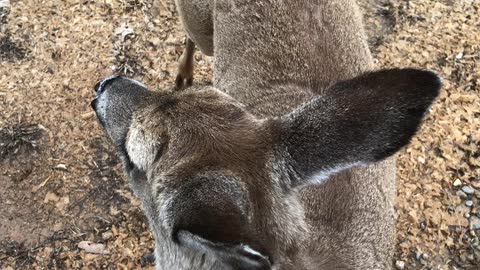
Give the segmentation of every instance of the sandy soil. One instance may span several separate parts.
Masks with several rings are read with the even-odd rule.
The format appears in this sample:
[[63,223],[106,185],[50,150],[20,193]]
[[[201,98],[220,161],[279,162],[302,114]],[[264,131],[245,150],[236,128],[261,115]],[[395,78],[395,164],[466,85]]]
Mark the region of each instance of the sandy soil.
[[[143,81],[153,89],[171,88],[176,74],[177,61],[183,49],[183,33],[178,20],[173,0],[114,0],[93,1],[53,0],[44,1],[26,0],[0,0],[0,269],[127,269],[153,266],[142,263],[140,258],[153,250],[153,241],[144,217],[123,176],[113,150],[96,121],[89,105],[93,92],[93,86],[97,80],[114,72],[119,72]],[[362,0],[371,47],[379,67],[423,67],[437,70],[445,79],[445,89],[419,134],[408,148],[399,153],[397,215],[397,250],[394,264],[405,264],[405,269],[480,269],[480,207],[480,2],[476,0],[441,1],[421,0]],[[211,82],[210,59],[197,53],[196,82]],[[105,245],[106,255],[89,254],[77,246],[83,240]]]

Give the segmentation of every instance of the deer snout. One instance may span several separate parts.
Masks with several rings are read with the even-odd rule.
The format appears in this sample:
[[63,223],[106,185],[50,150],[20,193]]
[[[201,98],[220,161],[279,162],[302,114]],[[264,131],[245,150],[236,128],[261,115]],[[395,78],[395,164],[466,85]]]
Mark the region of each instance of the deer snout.
[[[96,95],[94,99],[91,104],[93,108],[96,112],[101,104],[103,107],[107,106],[108,101],[113,98],[113,101],[118,103],[127,101],[127,103],[136,99],[135,96],[143,94],[148,91],[146,86],[139,82],[119,75],[113,75],[96,83],[94,90]],[[126,100],[119,99],[123,95]],[[103,94],[106,92],[111,92],[105,96]]]
[[102,80],[97,82],[95,85],[94,89],[95,93],[95,98],[92,100],[91,105],[95,112],[97,112],[99,100],[98,98],[99,98],[106,88],[107,84],[114,81],[116,79],[120,77],[116,75],[114,75]]
[[124,142],[130,124],[133,113],[143,106],[150,93],[144,85],[134,80],[121,76],[116,75],[107,78],[97,83],[94,88],[96,96],[91,105],[95,112],[100,122],[112,139],[118,146],[123,140]]

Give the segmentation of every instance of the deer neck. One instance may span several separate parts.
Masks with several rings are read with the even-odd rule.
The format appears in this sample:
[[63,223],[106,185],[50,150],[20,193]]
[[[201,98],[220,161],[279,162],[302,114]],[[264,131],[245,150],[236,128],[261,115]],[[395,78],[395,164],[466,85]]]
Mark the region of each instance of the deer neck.
[[[311,98],[312,94],[318,94],[326,87],[339,80],[348,79],[372,68],[373,61],[368,48],[358,7],[350,0],[330,1],[310,1],[284,0],[282,1],[250,1],[240,4],[235,1],[216,1],[214,25],[215,30],[214,43],[215,51],[214,78],[214,86],[225,91],[244,104],[251,110],[262,116],[277,116],[289,112],[300,104]],[[332,22],[331,17],[342,23]]]

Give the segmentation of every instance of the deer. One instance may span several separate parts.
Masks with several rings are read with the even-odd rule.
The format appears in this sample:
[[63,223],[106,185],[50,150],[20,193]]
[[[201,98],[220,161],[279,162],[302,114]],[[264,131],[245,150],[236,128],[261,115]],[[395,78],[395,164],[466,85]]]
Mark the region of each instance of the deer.
[[[309,270],[356,269],[392,269],[395,235],[394,201],[396,196],[395,177],[396,171],[395,154],[409,143],[442,88],[442,79],[434,71],[412,68],[375,69],[363,27],[362,16],[355,1],[351,0],[176,0],[177,7],[187,34],[187,48],[181,59],[175,88],[153,91],[135,79],[114,75],[97,83],[92,106],[100,123],[115,146],[135,195],[140,199],[155,239],[155,269]],[[193,84],[193,56],[196,44],[203,53],[213,56],[213,85]]]

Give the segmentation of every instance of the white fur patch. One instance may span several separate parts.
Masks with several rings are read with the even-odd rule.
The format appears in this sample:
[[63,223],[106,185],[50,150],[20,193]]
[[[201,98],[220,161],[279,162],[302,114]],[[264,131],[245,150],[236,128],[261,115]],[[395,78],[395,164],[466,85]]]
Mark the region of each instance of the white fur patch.
[[352,163],[348,163],[339,165],[338,166],[321,171],[315,174],[311,177],[309,178],[306,184],[321,184],[325,183],[328,178],[332,175],[352,167],[361,165],[365,165],[365,163],[361,162],[356,162]]
[[140,82],[136,80],[128,78],[126,78],[127,80],[137,85],[147,89],[147,86]]
[[131,127],[127,136],[126,149],[131,161],[140,169],[146,171],[152,164],[155,158],[157,150],[158,142],[151,136],[144,131],[135,127]]
[[263,257],[264,257],[263,255],[249,247],[248,245],[242,245],[243,251],[246,251],[244,252],[249,253],[256,256]]

